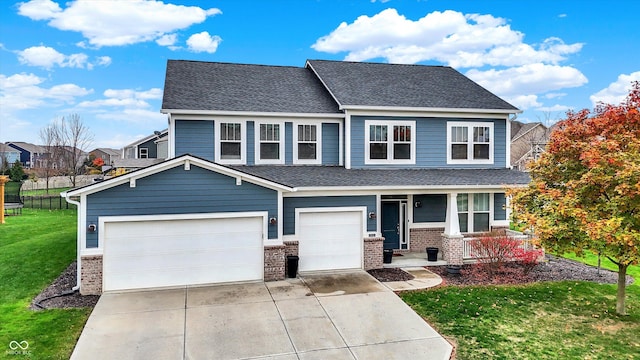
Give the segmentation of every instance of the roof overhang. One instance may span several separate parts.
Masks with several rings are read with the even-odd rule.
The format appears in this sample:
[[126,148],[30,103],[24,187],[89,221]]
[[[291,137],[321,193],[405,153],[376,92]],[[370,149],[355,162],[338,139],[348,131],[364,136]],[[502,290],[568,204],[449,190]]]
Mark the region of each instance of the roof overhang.
[[295,191],[293,188],[280,184],[221,165],[190,155],[183,155],[157,164],[97,183],[74,189],[61,193],[62,197],[67,198],[93,194],[113,187],[128,183],[135,187],[136,180],[150,176],[182,165],[187,171],[191,166],[195,166],[235,178],[238,183],[245,181],[277,191],[284,191],[288,192]]
[[518,109],[488,109],[466,108],[443,108],[421,107],[406,107],[384,106],[351,105],[340,105],[340,110],[373,111],[404,112],[439,113],[465,113],[498,114],[516,114],[524,112]]
[[161,113],[170,114],[173,116],[178,115],[191,115],[214,116],[240,116],[249,117],[253,116],[264,117],[276,117],[280,118],[284,117],[299,118],[343,118],[346,116],[342,113],[296,113],[274,112],[262,112],[240,111],[203,110],[173,109],[160,109]]

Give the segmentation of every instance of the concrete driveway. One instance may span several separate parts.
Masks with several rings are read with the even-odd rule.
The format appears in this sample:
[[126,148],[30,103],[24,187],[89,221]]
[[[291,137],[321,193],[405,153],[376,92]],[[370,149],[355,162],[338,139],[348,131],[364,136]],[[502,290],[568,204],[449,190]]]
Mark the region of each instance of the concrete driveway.
[[299,278],[276,282],[250,283],[149,291],[103,294],[91,315],[72,354],[72,359],[365,359],[449,359],[452,347],[397,296],[364,271],[337,273],[307,274]]

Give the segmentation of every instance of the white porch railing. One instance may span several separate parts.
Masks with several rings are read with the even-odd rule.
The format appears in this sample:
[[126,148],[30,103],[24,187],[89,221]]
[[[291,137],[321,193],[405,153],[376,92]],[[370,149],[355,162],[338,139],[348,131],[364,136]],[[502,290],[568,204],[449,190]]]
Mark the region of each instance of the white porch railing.
[[[472,243],[479,238],[476,237],[463,238],[463,259],[466,260],[474,259],[474,256],[472,254]],[[531,250],[535,248],[532,242],[530,237],[526,235],[510,235],[509,238],[520,241],[520,245],[517,247],[527,250]]]

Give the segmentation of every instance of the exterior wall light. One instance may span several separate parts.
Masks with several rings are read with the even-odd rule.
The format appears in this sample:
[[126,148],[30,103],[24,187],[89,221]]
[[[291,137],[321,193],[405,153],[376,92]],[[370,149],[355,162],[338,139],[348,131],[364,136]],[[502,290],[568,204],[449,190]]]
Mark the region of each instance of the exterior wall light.
[[376,213],[374,212],[369,212],[368,214],[368,218],[371,219],[376,219]]
[[272,226],[273,225],[277,224],[277,219],[275,217],[271,217],[269,220],[269,222]]
[[87,231],[91,233],[97,232],[96,231],[97,228],[95,224],[90,224],[89,226],[88,224]]
[[420,208],[422,207],[422,203],[421,201],[417,201],[414,203],[414,207],[416,208]]

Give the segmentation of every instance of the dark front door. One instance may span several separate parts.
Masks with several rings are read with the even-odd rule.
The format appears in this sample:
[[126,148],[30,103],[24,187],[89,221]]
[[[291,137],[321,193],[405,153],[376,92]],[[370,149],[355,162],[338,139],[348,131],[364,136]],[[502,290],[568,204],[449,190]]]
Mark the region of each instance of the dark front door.
[[396,201],[390,202],[382,202],[382,235],[385,239],[384,242],[384,249],[400,249],[400,202]]

